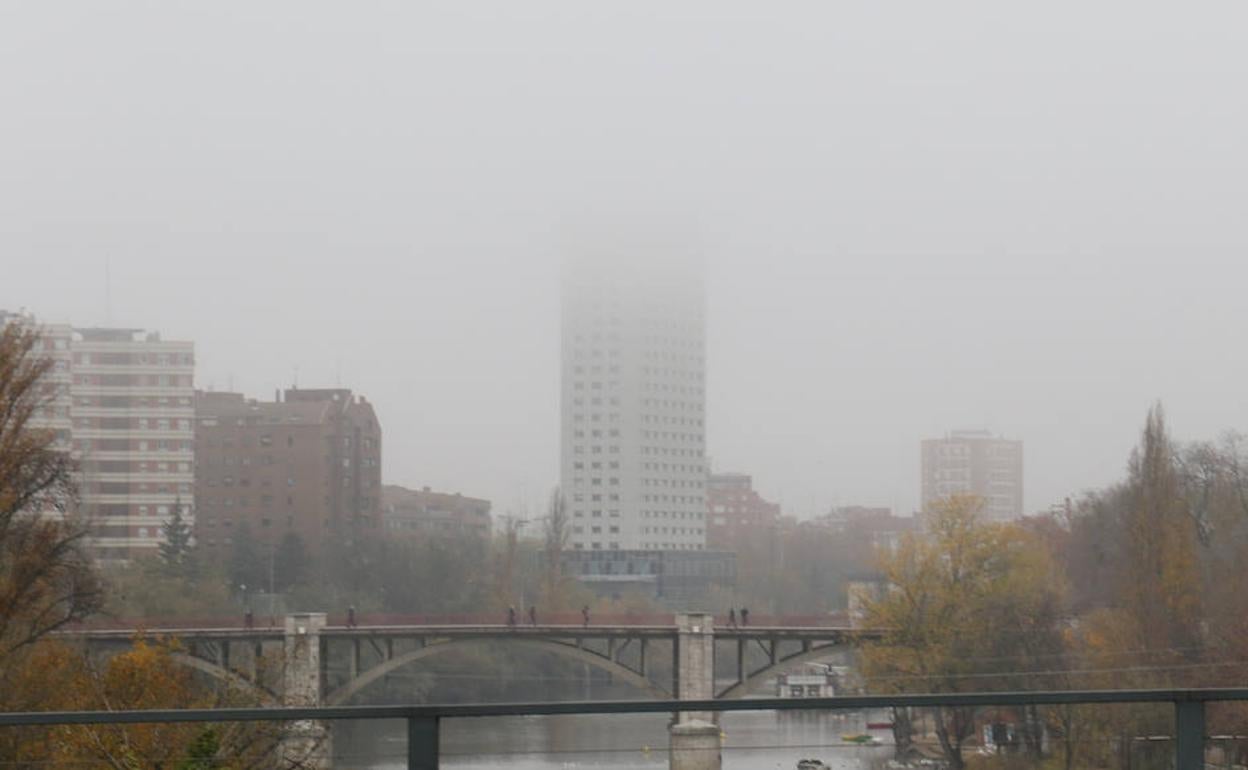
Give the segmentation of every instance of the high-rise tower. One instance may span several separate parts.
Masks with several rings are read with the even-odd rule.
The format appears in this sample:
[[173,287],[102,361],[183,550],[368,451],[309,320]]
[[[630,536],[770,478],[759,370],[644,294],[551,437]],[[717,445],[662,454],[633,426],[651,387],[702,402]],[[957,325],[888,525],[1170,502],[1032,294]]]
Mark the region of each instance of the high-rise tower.
[[561,483],[570,516],[569,547],[578,550],[703,550],[706,543],[705,377],[704,302],[700,264],[684,255],[639,259],[626,253],[582,259],[565,269],[562,328]]
[[971,494],[983,499],[985,518],[995,521],[1007,521],[1023,516],[1023,442],[999,438],[986,431],[955,431],[944,438],[923,440],[921,444],[921,492],[923,509],[928,511],[934,501],[956,494]]

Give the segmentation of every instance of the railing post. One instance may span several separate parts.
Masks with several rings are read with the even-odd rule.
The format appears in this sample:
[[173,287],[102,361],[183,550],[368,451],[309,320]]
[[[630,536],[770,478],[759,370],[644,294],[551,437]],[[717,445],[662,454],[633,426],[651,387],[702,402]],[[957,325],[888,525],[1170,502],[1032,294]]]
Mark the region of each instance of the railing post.
[[1180,700],[1175,702],[1175,733],[1176,737],[1175,754],[1176,770],[1204,770],[1205,738],[1205,703],[1199,700]]
[[439,766],[439,719],[435,717],[409,717],[407,721],[407,736],[408,770],[436,770]]

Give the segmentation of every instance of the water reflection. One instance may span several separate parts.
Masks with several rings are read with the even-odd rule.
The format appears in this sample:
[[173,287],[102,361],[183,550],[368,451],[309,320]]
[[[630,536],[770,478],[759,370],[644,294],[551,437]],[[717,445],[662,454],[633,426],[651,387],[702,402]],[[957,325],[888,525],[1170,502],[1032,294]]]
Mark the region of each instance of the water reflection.
[[[667,766],[667,714],[625,714],[447,720],[442,731],[443,766],[458,768],[515,768],[519,770],[662,768]],[[847,745],[844,737],[866,733],[866,713],[835,714],[810,712],[724,714],[721,725],[724,732],[723,766],[727,770],[767,768],[793,770],[802,758],[818,758],[835,770],[864,770],[892,757],[891,746]],[[367,747],[377,752],[375,762],[359,765],[339,761],[335,767],[363,767],[372,770],[398,770],[403,767],[403,727],[397,723],[341,737],[339,750],[356,758],[366,756]],[[886,742],[892,738],[885,732],[873,732]]]

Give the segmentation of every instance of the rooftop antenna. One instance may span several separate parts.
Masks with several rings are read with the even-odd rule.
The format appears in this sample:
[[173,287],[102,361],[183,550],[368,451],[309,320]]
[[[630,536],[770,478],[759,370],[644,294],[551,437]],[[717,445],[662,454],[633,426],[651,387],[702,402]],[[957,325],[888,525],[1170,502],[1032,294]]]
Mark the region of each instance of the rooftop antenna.
[[105,322],[106,326],[112,326],[111,303],[111,258],[105,254]]

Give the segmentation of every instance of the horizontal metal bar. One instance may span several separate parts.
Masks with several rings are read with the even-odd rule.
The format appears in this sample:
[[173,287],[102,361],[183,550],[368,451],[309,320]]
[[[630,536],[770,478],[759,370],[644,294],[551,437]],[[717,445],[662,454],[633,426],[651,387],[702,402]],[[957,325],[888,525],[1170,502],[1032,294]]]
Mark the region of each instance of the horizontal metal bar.
[[250,708],[92,712],[46,712],[0,713],[0,726],[75,724],[278,721],[496,717],[507,716],[580,714],[760,711],[858,710],[897,707],[1033,705],[1213,702],[1248,700],[1248,688],[1216,688],[1187,690],[1123,690],[956,693],[876,695],[821,698],[763,698],[734,700],[590,701],[539,703],[281,708]]

